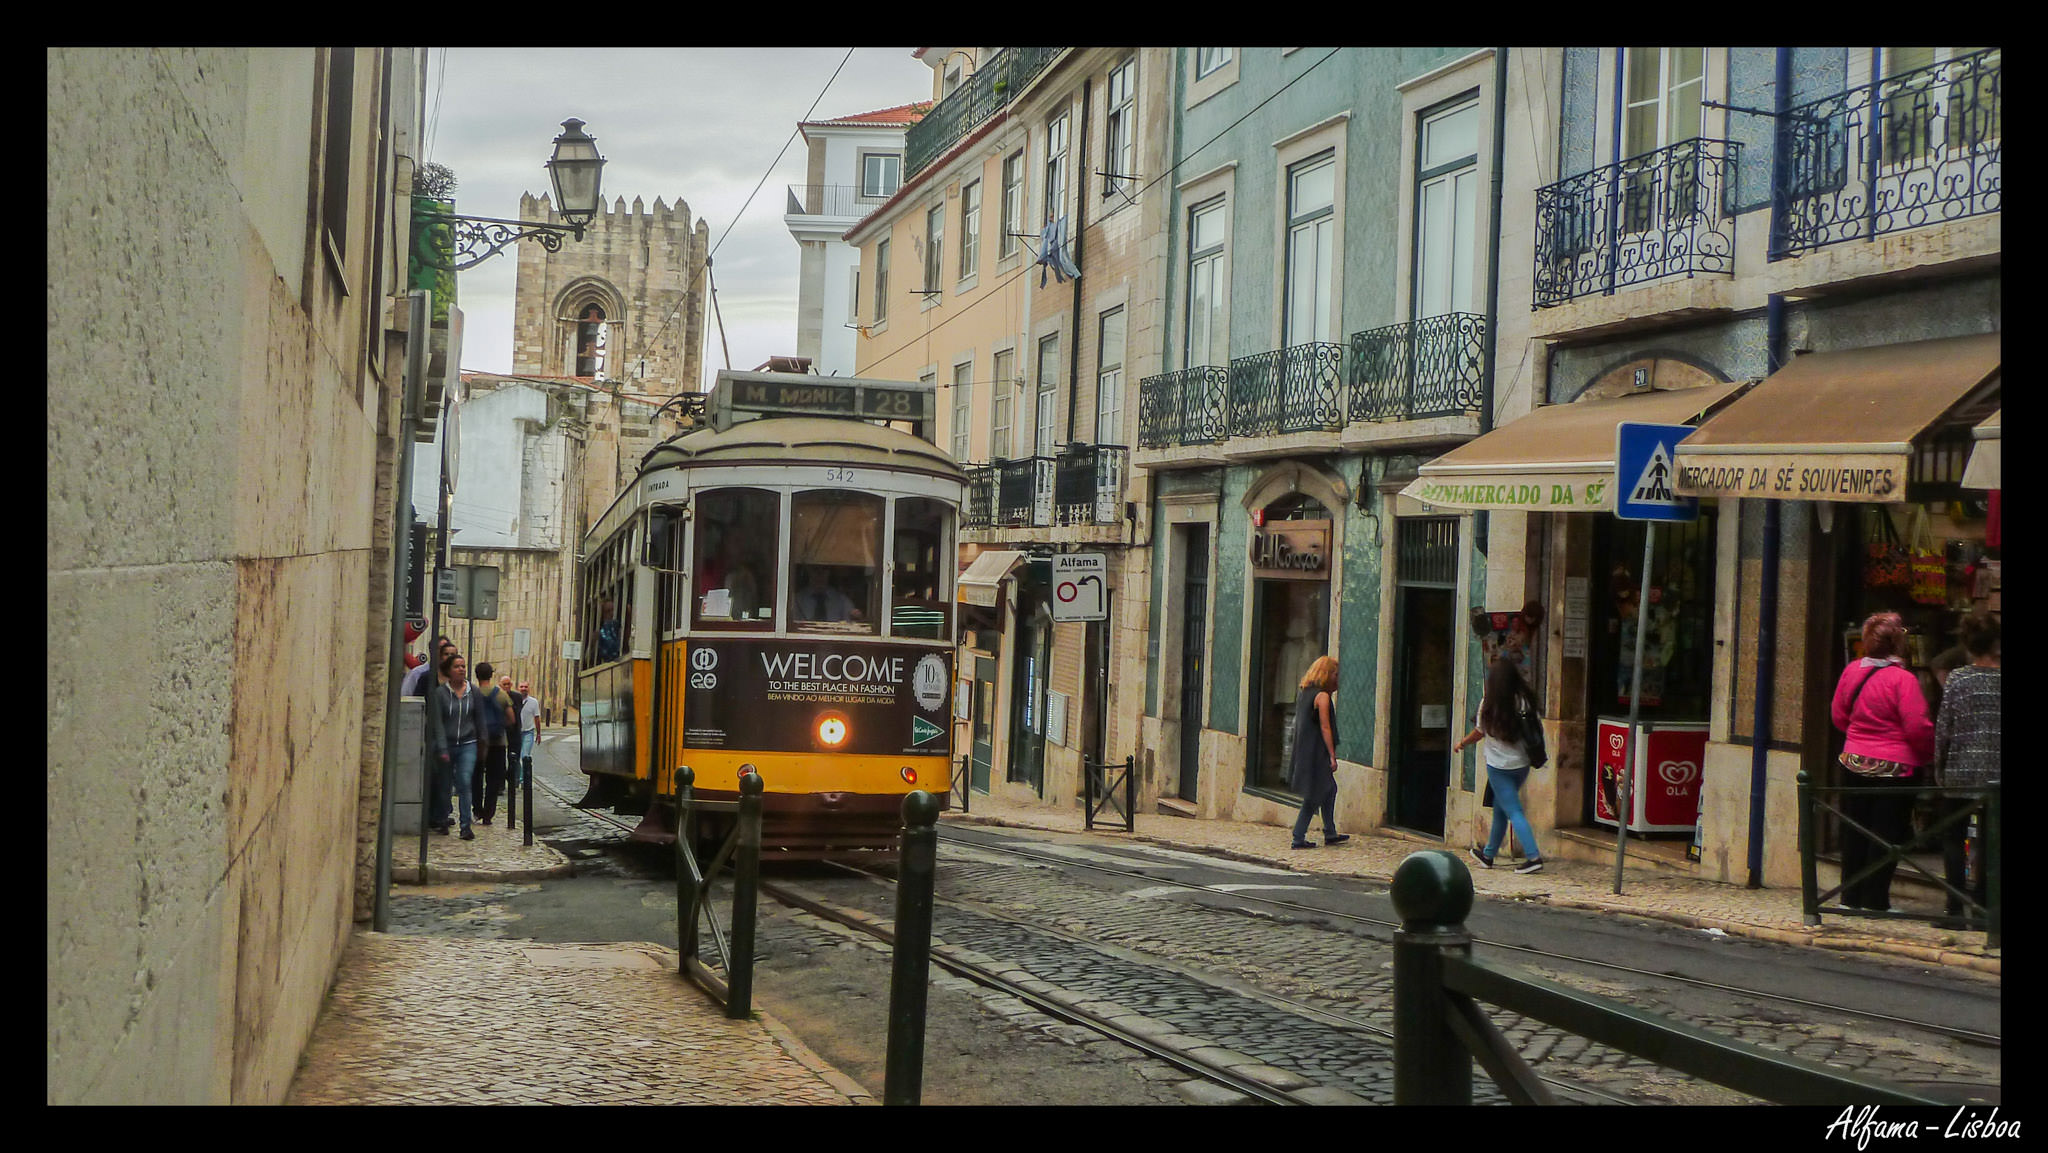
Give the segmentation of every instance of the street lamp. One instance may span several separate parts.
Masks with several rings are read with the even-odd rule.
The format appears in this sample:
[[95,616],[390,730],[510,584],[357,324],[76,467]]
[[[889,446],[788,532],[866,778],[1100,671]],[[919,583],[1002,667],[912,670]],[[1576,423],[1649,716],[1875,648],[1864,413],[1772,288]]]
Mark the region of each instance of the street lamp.
[[601,208],[601,170],[606,161],[597,151],[594,138],[583,132],[584,122],[573,117],[563,122],[563,132],[554,139],[554,152],[546,165],[554,191],[554,205],[564,224],[463,216],[443,211],[430,203],[414,202],[419,261],[435,268],[460,271],[476,266],[518,240],[533,239],[549,252],[559,251],[565,234],[580,241],[588,224]]

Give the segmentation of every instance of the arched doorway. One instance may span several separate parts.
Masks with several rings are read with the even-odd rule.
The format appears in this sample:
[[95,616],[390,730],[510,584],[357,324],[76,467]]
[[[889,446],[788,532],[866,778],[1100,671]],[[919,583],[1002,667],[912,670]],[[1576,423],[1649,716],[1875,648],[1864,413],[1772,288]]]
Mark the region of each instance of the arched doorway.
[[1246,788],[1286,792],[1293,734],[1293,716],[1301,679],[1314,659],[1331,651],[1332,516],[1328,506],[1305,492],[1288,492],[1254,511],[1250,548],[1252,625],[1247,744]]

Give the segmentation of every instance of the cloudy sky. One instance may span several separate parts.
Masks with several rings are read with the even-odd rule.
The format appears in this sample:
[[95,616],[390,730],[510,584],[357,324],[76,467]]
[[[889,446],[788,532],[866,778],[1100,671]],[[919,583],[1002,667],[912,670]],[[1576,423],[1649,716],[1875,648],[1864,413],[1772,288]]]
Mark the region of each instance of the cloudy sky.
[[[581,118],[604,156],[603,191],[606,201],[685,201],[694,217],[707,222],[714,250],[717,293],[735,368],[752,368],[772,354],[795,354],[798,248],[782,221],[786,186],[805,181],[805,143],[790,138],[798,121],[848,115],[930,98],[931,72],[900,48],[839,48],[433,49],[429,60],[426,159],[451,167],[458,177],[457,212],[474,216],[516,219],[520,194],[550,191],[544,166],[564,118]],[[459,301],[464,313],[463,369],[510,372],[515,259],[509,250],[460,275]],[[706,316],[705,384],[723,363],[715,317]]]

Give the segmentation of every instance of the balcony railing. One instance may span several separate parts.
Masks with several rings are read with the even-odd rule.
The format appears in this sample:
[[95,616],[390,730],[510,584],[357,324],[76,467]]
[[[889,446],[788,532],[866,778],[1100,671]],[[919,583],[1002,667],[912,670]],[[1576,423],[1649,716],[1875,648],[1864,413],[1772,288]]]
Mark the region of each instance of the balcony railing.
[[992,521],[992,527],[1050,527],[1053,523],[1055,459],[1050,457],[1032,457],[1022,459],[998,461],[992,466],[996,471],[996,490]]
[[1775,176],[1772,260],[1848,240],[1865,239],[1919,226],[2000,211],[2002,200],[2002,152],[2001,51],[1995,48],[1903,74],[1795,108],[1784,117],[1788,160]]
[[1481,377],[1486,317],[1477,314],[1451,313],[1353,334],[1351,339],[1349,416],[1352,421],[1379,421],[1455,415],[1478,409],[1481,403]]
[[1733,274],[1736,220],[1727,203],[1734,186],[1739,143],[1695,138],[1595,170],[1537,190],[1534,307],[1545,308],[1597,292],[1605,293],[1674,275]]
[[1219,443],[1224,439],[1229,370],[1219,366],[1202,366],[1145,378],[1140,383],[1139,412],[1139,445],[1146,448]]
[[1062,526],[1085,525],[1114,525],[1120,523],[1129,450],[1124,446],[1069,444],[1056,460],[1054,487],[1054,507],[1055,523]]
[[998,484],[998,467],[993,464],[974,464],[965,466],[967,478],[967,499],[961,520],[965,528],[991,528],[995,521],[996,496]]
[[1228,431],[1231,437],[1339,430],[1345,421],[1342,400],[1344,346],[1333,343],[1307,343],[1230,361]]
[[1004,47],[983,64],[961,86],[936,104],[923,118],[908,128],[905,145],[904,174],[907,180],[1004,107],[1060,53],[1064,48]]
[[785,214],[861,219],[878,207],[888,198],[884,195],[864,195],[861,186],[835,185],[789,185]]

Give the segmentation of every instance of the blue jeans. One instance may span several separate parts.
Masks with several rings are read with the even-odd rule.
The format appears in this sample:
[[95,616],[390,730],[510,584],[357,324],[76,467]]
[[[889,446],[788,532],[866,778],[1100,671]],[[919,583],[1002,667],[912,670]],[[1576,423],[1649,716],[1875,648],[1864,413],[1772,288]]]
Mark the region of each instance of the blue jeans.
[[[478,746],[475,741],[459,743],[451,748],[450,763],[461,829],[468,830],[472,827],[472,787],[477,764]],[[445,807],[446,797],[437,798]],[[444,806],[442,821],[446,821],[446,810]]]
[[508,763],[508,789],[517,787],[524,779],[522,765],[531,759],[537,740],[537,731],[527,730],[520,733],[520,741]]
[[1293,841],[1298,844],[1306,841],[1308,828],[1313,813],[1320,808],[1325,839],[1335,834],[1334,819],[1334,804],[1337,788],[1335,780],[1332,776],[1309,788],[1304,796],[1303,802],[1293,829]]
[[1488,765],[1487,774],[1495,796],[1491,831],[1484,853],[1489,859],[1496,856],[1504,840],[1510,821],[1526,853],[1526,859],[1534,860],[1542,858],[1533,831],[1524,812],[1519,791],[1531,772],[1528,767],[1503,769]]

